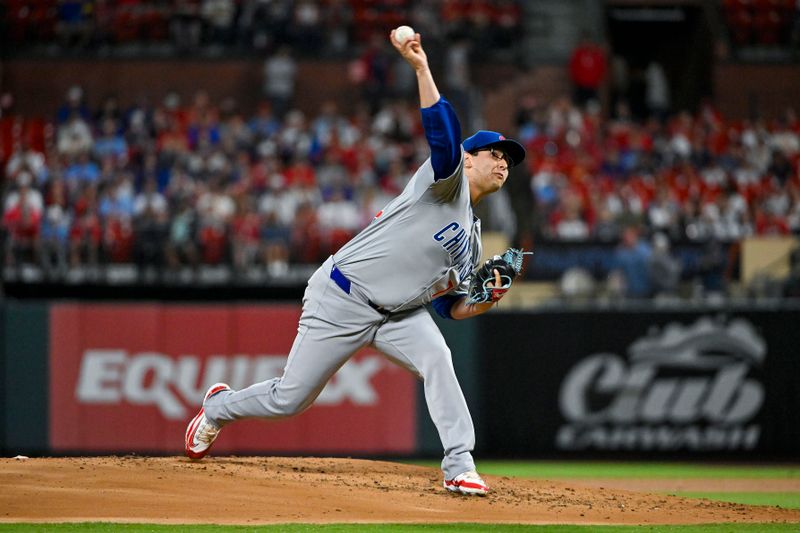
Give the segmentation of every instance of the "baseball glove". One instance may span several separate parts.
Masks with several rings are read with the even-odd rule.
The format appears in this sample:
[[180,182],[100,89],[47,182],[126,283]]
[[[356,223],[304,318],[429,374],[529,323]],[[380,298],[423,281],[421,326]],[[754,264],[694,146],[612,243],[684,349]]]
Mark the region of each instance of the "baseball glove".
[[[473,272],[469,287],[468,300],[470,304],[493,302],[500,300],[510,288],[515,278],[522,270],[524,255],[529,255],[533,252],[525,252],[520,249],[510,248],[501,255],[495,255]],[[495,270],[499,273],[502,284],[498,287],[492,286],[496,283]]]

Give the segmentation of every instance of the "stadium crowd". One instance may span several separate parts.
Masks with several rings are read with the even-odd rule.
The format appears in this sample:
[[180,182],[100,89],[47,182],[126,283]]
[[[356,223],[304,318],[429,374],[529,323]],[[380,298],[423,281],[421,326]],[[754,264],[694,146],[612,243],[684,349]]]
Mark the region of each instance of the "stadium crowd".
[[402,24],[411,24],[431,40],[468,34],[478,50],[506,49],[518,41],[522,8],[519,0],[358,0],[181,0],[174,2],[159,0],[127,0],[119,2],[104,0],[7,0],[0,5],[0,42],[12,49],[46,51],[50,45],[59,53],[144,54],[148,53],[187,54],[208,53],[261,54],[289,45],[300,55],[339,57],[350,54],[352,48],[369,41],[375,29],[387,30]]
[[614,118],[604,119],[597,108],[590,105],[582,110],[565,98],[547,105],[537,106],[535,98],[521,107],[518,119],[519,135],[529,148],[531,184],[543,233],[549,238],[567,240],[616,240],[625,221],[645,223],[650,232],[662,232],[673,240],[737,240],[751,235],[800,233],[800,122],[792,109],[774,120],[727,121],[707,102],[695,116],[685,111],[669,116],[664,122],[654,116],[644,120],[633,119],[624,101],[619,104]]
[[389,198],[399,192],[408,178],[408,166],[425,158],[415,108],[396,101],[372,114],[364,107],[347,117],[330,101],[317,115],[307,118],[301,110],[290,110],[282,120],[275,116],[266,100],[251,117],[241,114],[232,100],[214,104],[202,90],[185,107],[173,93],[154,109],[139,106],[123,111],[112,97],[95,111],[86,107],[80,87],[72,87],[52,126],[9,116],[3,119],[13,149],[4,161],[4,202],[3,225],[6,235],[6,264],[35,260],[49,270],[96,262],[132,262],[157,265],[214,264],[230,261],[240,269],[262,261],[275,273],[285,269],[289,261],[311,263],[319,260],[364,226]]
[[[388,101],[372,112],[366,101],[345,114],[331,100],[313,115],[293,108],[280,119],[265,100],[254,114],[244,114],[231,99],[216,103],[200,90],[189,103],[170,93],[156,106],[137,105],[125,110],[112,96],[96,109],[88,108],[81,87],[72,87],[51,124],[8,115],[2,118],[5,146],[13,147],[3,157],[3,222],[6,266],[31,261],[53,273],[71,266],[106,262],[169,266],[230,263],[240,270],[264,264],[274,275],[286,270],[290,263],[317,263],[366,225],[403,186],[428,153],[415,104],[403,99]],[[707,104],[695,115],[683,111],[662,121],[633,119],[622,102],[613,118],[604,118],[596,106],[577,107],[567,96],[548,103],[528,94],[519,104],[516,135],[529,149],[525,167],[516,170],[511,179],[529,181],[528,212],[517,212],[518,226],[511,242],[525,237],[545,240],[619,242],[625,227],[634,225],[677,241],[735,241],[750,235],[800,234],[800,121],[792,111],[774,120],[728,121]],[[504,230],[513,212],[493,203],[488,229]]]
[[[410,22],[430,40],[441,40],[447,83],[444,92],[460,110],[470,109],[468,60],[514,60],[509,48],[520,42],[522,3],[517,1],[461,0],[371,2],[367,0],[254,1],[210,0],[157,1],[43,0],[31,3],[13,0],[0,6],[1,42],[8,51],[48,45],[61,54],[119,51],[146,55],[145,45],[163,45],[168,58],[220,49],[264,55],[264,100],[255,111],[243,110],[233,98],[213,102],[201,89],[187,102],[174,93],[160,95],[155,104],[119,102],[114,96],[92,106],[80,86],[71,88],[60,107],[44,112],[52,118],[16,116],[10,93],[0,98],[0,165],[4,267],[35,263],[57,278],[74,266],[113,263],[164,266],[167,272],[200,265],[233,265],[239,272],[262,266],[273,276],[286,272],[292,264],[317,264],[367,224],[404,185],[428,153],[412,93],[382,55],[373,30]],[[633,267],[646,255],[668,257],[670,243],[736,242],[749,235],[800,234],[800,122],[793,109],[771,119],[727,120],[708,102],[696,112],[669,113],[667,103],[642,112],[641,106],[612,94],[610,111],[596,104],[594,89],[589,99],[564,97],[549,102],[529,93],[517,102],[514,134],[529,149],[525,165],[511,173],[512,184],[481,207],[485,229],[504,232],[510,242],[528,247],[537,242],[600,242],[626,256]],[[362,91],[345,112],[332,100],[317,110],[291,108],[296,57],[321,54],[350,60],[348,76]],[[741,6],[724,2],[727,23],[758,6]],[[779,8],[779,21],[796,20],[797,10]],[[763,41],[755,30],[737,44]],[[480,121],[468,116],[463,122],[468,129]]]

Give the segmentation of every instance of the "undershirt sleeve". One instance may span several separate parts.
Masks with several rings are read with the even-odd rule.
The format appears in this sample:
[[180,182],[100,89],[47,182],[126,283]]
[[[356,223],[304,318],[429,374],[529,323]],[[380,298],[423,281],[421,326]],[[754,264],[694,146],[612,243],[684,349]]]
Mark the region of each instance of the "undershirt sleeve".
[[452,319],[451,310],[453,306],[456,302],[465,296],[462,294],[446,294],[431,301],[431,304],[436,313],[443,318]]
[[461,160],[461,127],[457,116],[451,105],[444,97],[440,97],[436,104],[426,108],[421,108],[422,121],[426,138],[431,149],[431,163],[434,173],[434,181],[450,177],[457,169]]

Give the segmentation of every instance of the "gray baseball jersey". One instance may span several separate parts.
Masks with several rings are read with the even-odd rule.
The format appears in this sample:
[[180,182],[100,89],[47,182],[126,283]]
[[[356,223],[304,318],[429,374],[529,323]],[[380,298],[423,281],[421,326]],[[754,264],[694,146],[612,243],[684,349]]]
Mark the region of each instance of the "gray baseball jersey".
[[303,300],[303,308],[296,337],[282,376],[238,391],[222,392],[209,399],[205,405],[206,418],[220,425],[241,418],[280,418],[298,413],[310,406],[332,375],[360,348],[370,345],[423,379],[426,402],[444,448],[442,467],[447,480],[475,468],[471,453],[474,446],[474,430],[470,414],[453,368],[451,354],[438,328],[424,305],[439,295],[464,287],[480,256],[480,222],[472,213],[468,182],[463,173],[463,151],[460,165],[450,177],[435,182],[429,159],[421,166],[401,194],[386,206],[365,229],[322,265],[310,279]]
[[481,254],[480,239],[480,222],[472,213],[468,183],[463,174],[463,153],[462,162],[451,177],[434,182],[434,173],[429,159],[420,167],[402,193],[385,207],[362,232],[339,250],[334,256],[335,265],[350,281],[362,289],[369,300],[391,312],[415,308],[459,287],[468,278]]

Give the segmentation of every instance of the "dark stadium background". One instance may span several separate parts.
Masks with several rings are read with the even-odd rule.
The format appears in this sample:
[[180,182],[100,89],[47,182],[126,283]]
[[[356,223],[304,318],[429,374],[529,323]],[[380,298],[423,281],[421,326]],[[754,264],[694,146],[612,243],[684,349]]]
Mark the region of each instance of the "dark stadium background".
[[[786,443],[797,439],[779,426],[797,418],[796,357],[779,332],[793,331],[800,288],[800,118],[800,12],[790,0],[599,1],[443,0],[182,1],[9,0],[0,4],[0,188],[3,200],[0,301],[2,449],[48,450],[50,386],[60,373],[50,321],[55,306],[77,304],[79,313],[104,312],[104,304],[148,305],[154,314],[251,305],[299,305],[306,279],[321,262],[361,228],[389,197],[397,194],[427,153],[418,115],[414,79],[387,46],[388,30],[408,23],[422,34],[441,91],[457,107],[465,134],[487,127],[521,140],[529,150],[526,164],[514,169],[502,196],[478,206],[488,253],[519,245],[536,253],[499,312],[513,314],[511,323],[535,333],[560,332],[548,345],[549,371],[537,376],[551,408],[563,376],[573,362],[599,351],[607,333],[620,354],[645,332],[673,321],[687,328],[705,317],[748,320],[767,344],[767,363],[747,374],[765,387],[767,399],[755,419],[762,429],[759,454],[797,457]],[[523,425],[515,438],[500,439],[496,424],[527,415],[527,406],[498,415],[506,398],[530,385],[536,359],[514,372],[514,360],[537,340],[520,336],[502,345],[489,342],[494,313],[475,328],[444,323],[465,386],[488,454],[550,454],[561,415],[552,408],[544,433]],[[576,90],[570,62],[587,42],[602,59],[597,86]],[[576,349],[569,327],[558,331],[547,312],[580,330],[616,317],[623,321],[615,335],[604,330]],[[422,410],[418,413],[416,452],[435,454],[437,444]],[[19,402],[25,384],[39,393],[34,403]],[[499,396],[488,391],[511,378],[518,380]],[[669,96],[659,103],[647,97],[659,90]],[[636,331],[624,325],[635,315]]]

